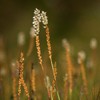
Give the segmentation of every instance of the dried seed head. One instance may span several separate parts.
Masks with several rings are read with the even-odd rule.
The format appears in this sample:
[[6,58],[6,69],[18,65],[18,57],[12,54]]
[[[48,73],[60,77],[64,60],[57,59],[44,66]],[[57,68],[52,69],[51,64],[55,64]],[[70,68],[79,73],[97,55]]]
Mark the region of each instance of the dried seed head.
[[[49,24],[48,23],[48,19],[46,15],[46,12],[42,11],[41,15],[42,23],[45,25]],[[45,26],[44,28],[46,28]]]
[[39,27],[40,29],[39,24],[41,21],[41,17],[40,10],[39,10],[36,8],[34,12],[33,23],[32,21],[33,27],[35,34],[39,34],[40,30]]
[[18,43],[21,47],[22,46],[25,44],[25,36],[23,32],[20,32],[18,35]]
[[34,14],[36,18],[37,21],[40,22],[41,22],[41,17],[40,10],[36,8],[34,12]]
[[39,29],[39,23],[35,15],[33,18],[34,22],[33,20],[33,26],[35,34],[39,34],[40,30]]
[[40,13],[40,10],[36,8],[34,11],[34,14],[37,15]]
[[42,20],[43,25],[44,24],[45,25],[44,28],[46,28],[47,23],[48,25],[48,20],[46,14],[46,12],[42,11],[42,13],[39,12],[41,11],[36,8],[34,12],[33,22],[32,22],[35,34],[38,35],[40,31],[40,26],[39,25]]
[[80,65],[81,61],[84,61],[86,57],[86,55],[84,51],[80,51],[78,54],[78,62]]
[[70,46],[67,40],[65,39],[63,39],[62,42],[63,47],[68,49],[69,52],[70,50]]
[[90,45],[91,49],[95,49],[97,46],[97,40],[94,38],[92,38],[90,42]]

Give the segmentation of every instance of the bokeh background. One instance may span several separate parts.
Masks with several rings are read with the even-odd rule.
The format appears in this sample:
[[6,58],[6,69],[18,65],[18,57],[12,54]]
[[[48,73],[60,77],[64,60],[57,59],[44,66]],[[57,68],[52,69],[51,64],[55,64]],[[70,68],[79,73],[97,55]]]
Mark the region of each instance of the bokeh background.
[[[34,14],[33,13],[35,9],[36,8],[46,11],[48,17],[50,30],[52,45],[54,46],[52,46],[55,52],[56,58],[58,58],[58,54],[61,50],[62,46],[62,39],[65,38],[69,40],[73,45],[76,51],[77,52],[82,49],[86,51],[89,51],[89,43],[91,39],[92,38],[96,38],[99,45],[100,33],[100,1],[98,0],[83,0],[85,1],[79,0],[40,0],[8,0],[10,1],[4,0],[0,0],[0,37],[3,37],[5,41],[6,46],[6,50],[14,52],[17,50],[17,43],[18,33],[20,32],[24,32],[26,36],[26,44],[25,46],[27,51],[27,46],[29,42],[29,36],[30,28],[32,27],[32,23],[33,19],[32,18]],[[98,51],[100,48],[98,44],[98,46]],[[44,42],[44,39],[42,39],[42,42]],[[42,38],[44,37],[43,35]],[[59,43],[59,47],[58,45]]]
[[[16,58],[16,55],[19,48],[18,47],[17,40],[19,32],[24,32],[26,39],[24,47],[24,51],[27,52],[28,47],[30,39],[30,28],[32,27],[32,23],[33,19],[32,18],[34,14],[33,13],[36,7],[37,8],[47,12],[48,19],[49,21],[49,25],[50,31],[53,56],[53,61],[56,61],[58,65],[58,73],[60,73],[62,77],[63,76],[65,72],[65,68],[66,66],[64,61],[64,55],[63,51],[64,51],[62,44],[62,39],[65,38],[69,41],[72,47],[73,59],[75,58],[77,63],[77,55],[78,51],[83,50],[85,50],[87,56],[89,56],[91,52],[90,46],[90,42],[91,38],[96,38],[98,42],[97,53],[98,59],[100,55],[99,51],[100,49],[99,42],[100,44],[100,1],[98,0],[0,0],[0,35],[1,41],[3,38],[4,50],[6,51],[6,55],[8,56],[7,60],[9,63],[9,59],[11,60]],[[40,33],[41,35],[41,44],[42,44],[44,59],[46,55],[47,57],[47,50],[45,54],[45,51],[46,43],[44,43],[44,32],[42,28]],[[33,58],[35,63],[37,64],[38,62],[37,55],[35,51],[35,55],[33,52],[32,54],[37,58]],[[63,80],[61,76],[60,78],[59,76],[58,81]],[[62,84],[63,83],[57,85],[61,88]],[[62,68],[62,66],[65,66],[63,69]],[[100,69],[100,67],[98,71],[99,73]],[[31,58],[32,59],[33,55]],[[61,69],[62,71],[60,72]],[[7,79],[10,80],[12,79]]]
[[27,33],[32,25],[32,21],[33,13],[34,9],[37,8],[46,11],[48,16],[51,33],[52,34],[59,39],[66,37],[70,38],[70,37],[75,39],[77,38],[81,40],[86,40],[92,37],[100,38],[99,37],[100,27],[99,29],[100,23],[100,1],[98,0],[83,0],[85,1],[79,0],[41,0],[8,0],[10,1],[4,0],[0,0],[0,34],[6,36],[4,37],[11,36],[15,36],[19,31],[23,31]]

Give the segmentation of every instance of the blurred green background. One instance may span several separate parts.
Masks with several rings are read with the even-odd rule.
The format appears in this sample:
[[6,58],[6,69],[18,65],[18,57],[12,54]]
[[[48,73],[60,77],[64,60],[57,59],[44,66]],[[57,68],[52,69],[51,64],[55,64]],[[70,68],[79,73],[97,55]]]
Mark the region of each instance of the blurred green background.
[[0,0],[0,35],[7,36],[7,37],[12,35],[13,36],[19,32],[22,31],[27,33],[32,25],[33,10],[36,8],[46,11],[49,20],[50,30],[53,35],[54,33],[54,36],[61,39],[62,38],[66,37],[71,38],[69,37],[76,39],[74,38],[82,39],[84,40],[88,38],[89,40],[91,37],[95,37],[99,39],[100,35],[99,34],[100,30],[99,25],[100,27],[100,1],[98,0],[8,0]]
[[[56,55],[61,49],[62,45],[61,43],[63,38],[65,38],[69,40],[76,50],[77,51],[82,49],[84,50],[88,50],[89,48],[89,43],[91,38],[97,38],[99,45],[100,33],[100,1],[98,0],[8,0],[0,0],[0,34],[1,38],[3,35],[5,42],[6,46],[6,50],[13,51],[15,48],[16,50],[17,42],[18,32],[24,32],[26,36],[26,42],[28,46],[29,40],[29,36],[30,28],[32,27],[32,23],[33,19],[32,18],[34,14],[33,13],[36,7],[37,8],[47,12],[47,16],[48,16],[50,32],[51,36],[52,46],[55,51]],[[60,44],[59,46],[57,45]]]

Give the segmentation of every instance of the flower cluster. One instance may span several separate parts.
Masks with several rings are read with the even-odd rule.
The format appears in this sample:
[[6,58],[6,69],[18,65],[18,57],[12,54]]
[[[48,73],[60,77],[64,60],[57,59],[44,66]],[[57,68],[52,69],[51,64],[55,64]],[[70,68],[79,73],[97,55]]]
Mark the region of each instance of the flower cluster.
[[46,12],[42,11],[42,13],[39,12],[41,11],[36,8],[34,12],[33,23],[32,22],[34,30],[36,36],[37,35],[38,35],[40,31],[39,23],[41,22],[45,25],[49,24],[48,23],[48,20],[46,14]]
[[[46,25],[48,24],[48,20],[46,14],[46,12],[42,11],[41,16],[42,22],[45,26]],[[45,28],[45,27],[44,26],[44,28]]]
[[33,26],[35,33],[35,34],[39,34],[39,24],[41,21],[40,9],[39,11],[37,8],[34,12],[33,22]]

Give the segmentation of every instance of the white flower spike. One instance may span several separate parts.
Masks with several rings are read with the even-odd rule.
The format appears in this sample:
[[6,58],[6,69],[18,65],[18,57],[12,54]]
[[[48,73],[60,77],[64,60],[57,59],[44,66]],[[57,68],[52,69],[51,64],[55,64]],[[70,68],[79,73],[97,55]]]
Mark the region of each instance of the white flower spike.
[[36,8],[34,12],[33,23],[32,21],[34,31],[36,35],[38,35],[40,31],[40,22],[42,22],[44,26],[45,29],[47,24],[48,24],[48,20],[46,14],[46,12],[42,11],[42,13],[39,12],[41,11]]

